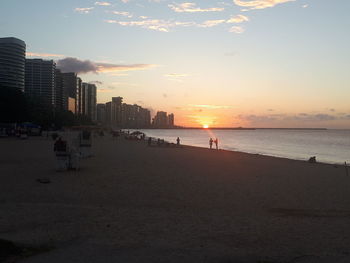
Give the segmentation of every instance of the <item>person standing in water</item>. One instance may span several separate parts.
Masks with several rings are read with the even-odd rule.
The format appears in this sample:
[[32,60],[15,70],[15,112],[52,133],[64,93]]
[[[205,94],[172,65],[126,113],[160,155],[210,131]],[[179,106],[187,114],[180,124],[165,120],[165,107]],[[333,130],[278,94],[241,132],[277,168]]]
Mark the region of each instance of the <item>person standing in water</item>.
[[177,140],[177,146],[180,146],[180,138],[178,136],[176,142]]
[[213,141],[212,137],[211,139],[210,137],[209,143],[210,149],[212,149]]

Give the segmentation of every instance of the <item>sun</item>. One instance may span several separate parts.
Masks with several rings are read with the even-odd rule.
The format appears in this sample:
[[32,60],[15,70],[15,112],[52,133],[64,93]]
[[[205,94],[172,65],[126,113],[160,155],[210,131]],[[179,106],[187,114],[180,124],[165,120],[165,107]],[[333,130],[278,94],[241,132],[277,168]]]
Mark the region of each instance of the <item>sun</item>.
[[209,125],[208,124],[204,124],[203,127],[204,129],[208,129],[209,127]]

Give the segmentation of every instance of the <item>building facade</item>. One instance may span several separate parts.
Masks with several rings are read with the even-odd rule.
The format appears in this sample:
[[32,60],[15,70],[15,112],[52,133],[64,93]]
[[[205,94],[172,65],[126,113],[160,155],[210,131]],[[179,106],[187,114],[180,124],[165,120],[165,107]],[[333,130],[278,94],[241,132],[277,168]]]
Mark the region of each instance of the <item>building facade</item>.
[[174,127],[175,123],[175,118],[173,113],[172,113],[168,115],[168,126],[170,127]]
[[115,129],[123,127],[122,126],[122,110],[123,98],[121,97],[112,97],[111,108],[111,119],[110,126]]
[[153,119],[152,126],[155,128],[166,128],[168,125],[168,121],[167,112],[160,111],[159,110]]
[[97,119],[96,111],[97,93],[97,88],[95,84],[86,83],[82,83],[81,86],[80,91],[80,114],[86,116],[92,121],[96,121]]
[[[79,85],[81,82],[78,77],[76,73],[72,72],[68,72],[70,73],[62,73],[63,82],[64,86],[64,89],[67,95],[69,103],[69,110],[73,112],[74,113],[79,113],[79,108],[78,108],[80,104],[79,99],[80,95],[79,94]],[[74,108],[73,105],[73,101],[74,103]]]
[[[151,120],[151,114],[149,110],[145,109],[138,105],[134,104],[134,105],[123,103],[123,97],[113,97],[111,101],[106,103],[104,108],[102,103],[98,105],[98,112],[97,116],[98,122],[103,124],[108,127],[115,129],[131,129],[146,128],[150,128]],[[103,117],[103,113],[106,115]],[[105,120],[103,123],[103,119]]]
[[167,115],[167,112],[160,111],[159,110],[153,119],[152,124],[153,129],[154,128],[173,128],[175,125],[175,123],[174,118],[175,120],[174,114],[171,114]]
[[25,59],[25,87],[24,91],[28,96],[37,98],[42,102],[55,108],[56,99],[55,82],[55,75],[56,65],[53,60],[33,59]]
[[25,58],[26,46],[25,42],[21,40],[16,38],[9,37],[7,38],[0,38],[0,88],[5,87],[18,89],[24,92],[25,80]]
[[61,71],[58,69],[56,69],[55,72],[55,106],[56,110],[61,111],[67,111],[68,109],[68,95],[65,88],[64,87],[63,77]]
[[96,120],[98,124],[102,125],[106,125],[107,118],[106,109],[107,105],[102,103],[98,104],[97,103],[96,110]]

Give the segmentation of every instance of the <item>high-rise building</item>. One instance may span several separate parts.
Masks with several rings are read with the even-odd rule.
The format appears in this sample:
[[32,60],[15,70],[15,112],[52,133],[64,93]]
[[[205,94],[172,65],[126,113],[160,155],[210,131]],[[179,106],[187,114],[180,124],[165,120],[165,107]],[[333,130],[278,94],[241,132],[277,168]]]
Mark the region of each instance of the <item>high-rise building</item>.
[[116,128],[121,128],[122,126],[122,106],[123,98],[121,97],[112,97],[111,108],[111,127]]
[[97,89],[95,84],[86,83],[82,83],[81,87],[81,91],[80,95],[81,99],[80,105],[81,103],[81,112],[80,114],[84,115],[90,118],[90,120],[95,121],[96,121],[96,94],[97,96],[96,91]]
[[172,113],[168,115],[168,126],[170,127],[174,127],[174,114]]
[[55,72],[55,108],[60,111],[67,111],[68,109],[68,95],[64,87],[63,77],[61,71],[58,69],[56,69]]
[[96,109],[96,119],[99,124],[106,125],[107,116],[106,111],[106,104],[97,104]]
[[9,37],[7,38],[0,38],[0,88],[2,87],[15,88],[24,91],[25,73],[25,54],[26,46],[25,42],[21,40],[16,38]]
[[[78,109],[79,103],[79,85],[81,81],[78,77],[76,73],[72,72],[68,72],[70,73],[62,73],[63,80],[65,92],[67,93],[68,101],[70,101],[70,109],[73,113],[73,107],[74,109],[74,113],[79,113],[79,107]],[[74,108],[73,105],[73,100],[74,102]]]
[[156,115],[153,119],[153,123],[152,123],[155,128],[164,128],[168,127],[168,121],[167,112],[159,111],[158,111]]
[[[105,125],[114,129],[126,128],[131,129],[146,128],[150,128],[151,119],[151,115],[149,110],[145,109],[140,106],[135,104],[133,105],[123,103],[123,97],[113,97],[111,102],[105,103],[105,108],[101,105],[98,105],[98,112],[102,112],[105,109]],[[102,113],[98,113],[98,120],[102,119]]]
[[142,108],[141,106],[135,105],[133,105],[137,107],[137,112],[135,120],[135,127],[133,128],[148,128],[150,127],[151,119],[151,115],[149,110],[147,109]]
[[153,118],[152,125],[155,128],[171,128],[175,126],[174,121],[174,114],[171,114],[167,115],[167,113],[162,111],[158,111],[155,117]]
[[80,108],[79,113],[82,115],[87,115],[87,111],[88,97],[88,83],[82,83],[80,93],[80,104],[79,102]]
[[83,110],[82,107],[82,92],[83,94],[82,87],[82,83],[83,83],[81,78],[77,77],[77,87],[76,100],[77,114],[80,114],[81,115]]
[[25,93],[30,96],[40,99],[44,103],[51,106],[55,106],[55,73],[56,65],[53,60],[33,59],[25,59]]
[[112,127],[111,123],[112,117],[112,102],[108,102],[104,105],[106,105],[106,121],[105,125],[110,128],[111,127]]
[[90,119],[92,121],[96,121],[96,107],[97,97],[97,88],[95,84],[88,84],[87,97],[87,115]]
[[138,122],[138,126],[141,128],[149,128],[151,124],[151,112],[147,109],[141,108],[139,114]]

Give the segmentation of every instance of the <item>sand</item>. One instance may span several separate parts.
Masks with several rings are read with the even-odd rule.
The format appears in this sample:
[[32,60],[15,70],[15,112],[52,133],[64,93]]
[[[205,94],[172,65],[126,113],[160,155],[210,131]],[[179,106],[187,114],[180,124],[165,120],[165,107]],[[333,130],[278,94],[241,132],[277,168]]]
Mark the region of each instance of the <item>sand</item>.
[[[56,249],[21,261],[26,262],[233,262],[350,262],[350,177],[346,176],[345,167],[323,164],[310,164],[306,162],[234,152],[212,150],[192,147],[171,148],[148,147],[146,143],[106,137],[94,139],[93,146],[94,157],[81,161],[81,171],[56,172],[54,168],[53,141],[42,137],[22,141],[15,139],[0,139],[0,238],[34,246],[48,245]],[[49,179],[52,183],[44,184],[37,182],[39,178]]]

